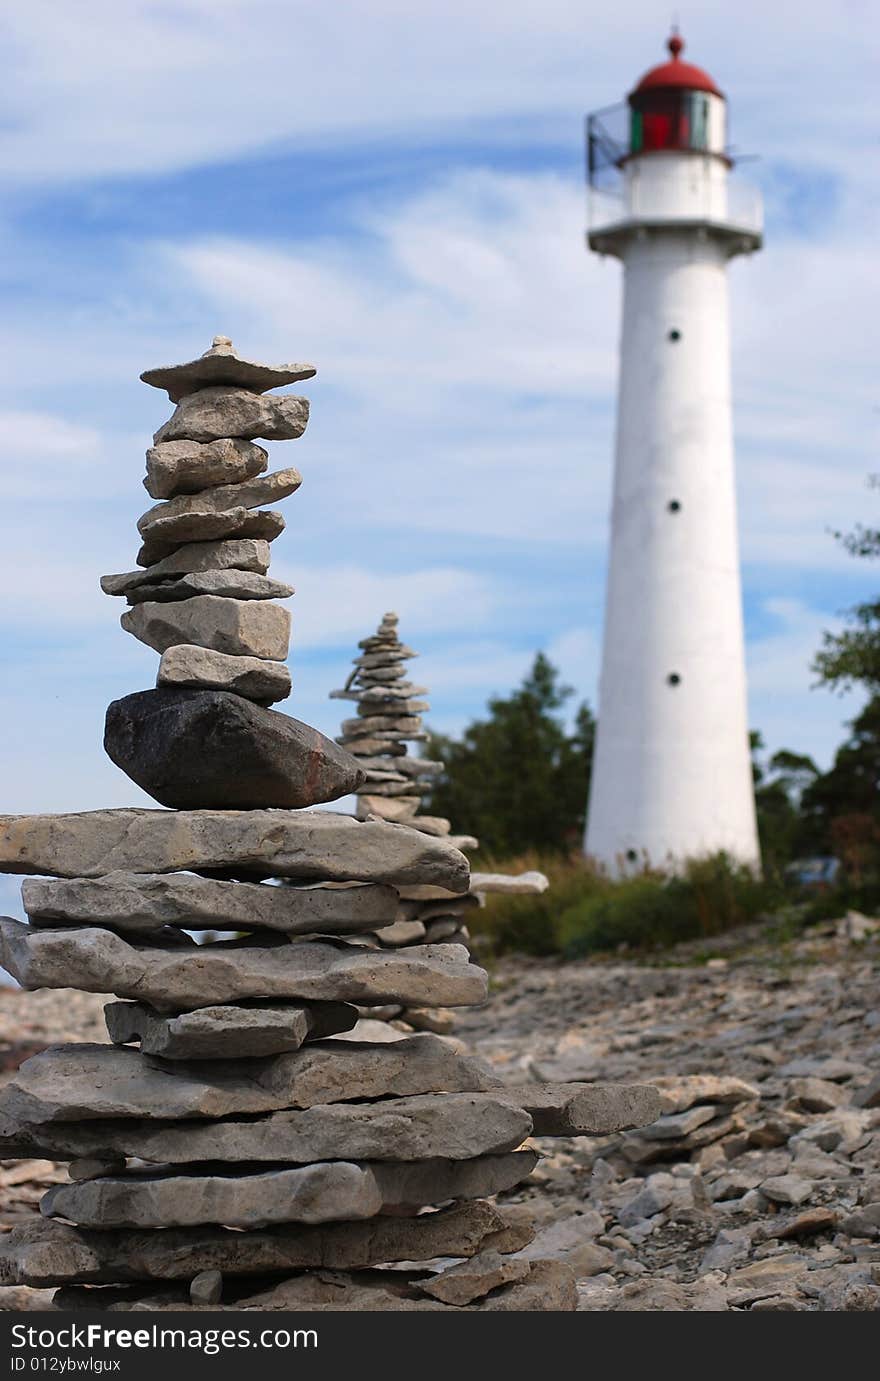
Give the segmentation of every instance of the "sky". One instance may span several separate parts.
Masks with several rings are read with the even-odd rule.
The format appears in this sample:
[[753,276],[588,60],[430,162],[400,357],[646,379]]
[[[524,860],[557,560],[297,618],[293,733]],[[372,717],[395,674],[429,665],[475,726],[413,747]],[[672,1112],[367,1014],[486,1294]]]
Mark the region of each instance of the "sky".
[[[274,545],[272,573],[293,583],[292,697],[282,708],[333,735],[345,708],[326,698],[385,609],[400,612],[402,636],[423,654],[415,677],[432,688],[431,726],[455,733],[522,678],[538,650],[546,651],[577,695],[595,707],[607,547],[621,267],[584,249],[583,114],[621,100],[644,70],[663,59],[670,11],[642,0],[595,8],[568,0],[324,0],[77,0],[28,0],[0,17],[4,80],[0,94],[0,554],[4,656],[0,766],[3,812],[58,811],[149,803],[101,751],[107,702],[154,683],[157,655],[118,628],[124,602],[101,595],[98,576],[134,566],[145,446],[171,410],[164,395],[138,382],[142,369],[195,357],[221,332],[253,359],[314,361],[311,424],[301,441],[271,446],[273,469],[296,464],[305,482],[284,506],[288,528]],[[877,498],[865,486],[876,463],[876,13],[868,3],[802,4],[793,26],[789,7],[742,2],[679,8],[687,57],[708,69],[728,96],[741,176],[760,186],[766,205],[765,249],[731,265],[735,431],[751,721],[771,750],[789,746],[827,766],[861,700],[812,688],[811,656],[847,606],[873,592],[874,569],[839,550],[830,531],[877,520]]]

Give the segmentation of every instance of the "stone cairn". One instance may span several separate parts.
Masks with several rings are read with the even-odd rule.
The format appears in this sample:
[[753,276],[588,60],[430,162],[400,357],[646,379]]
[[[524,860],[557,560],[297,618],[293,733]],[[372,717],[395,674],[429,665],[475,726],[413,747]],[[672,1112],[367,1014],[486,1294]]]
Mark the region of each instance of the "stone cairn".
[[[330,698],[357,702],[357,717],[344,720],[336,742],[356,758],[366,777],[357,794],[357,819],[387,819],[442,839],[463,851],[477,850],[480,841],[471,836],[455,836],[449,819],[420,813],[424,796],[430,792],[431,781],[444,771],[444,763],[408,755],[408,744],[428,740],[421,717],[430,707],[425,698],[429,690],[405,680],[405,662],[419,655],[398,639],[398,614],[387,611],[374,634],[360,641],[351,673],[343,689],[330,692]],[[550,886],[547,877],[538,871],[519,874],[472,873],[468,894],[454,897],[426,886],[403,889],[401,920],[372,937],[384,948],[426,943],[468,943],[470,938],[466,922],[467,912],[483,904],[485,893],[538,893]],[[451,1014],[413,1012],[411,1023],[419,1029],[449,1030]]]
[[[568,1310],[576,1305],[569,1268],[528,1258],[529,1228],[489,1199],[523,1182],[539,1159],[529,1136],[594,1135],[650,1123],[660,1110],[656,1090],[638,1085],[504,1087],[489,1067],[428,1032],[390,1043],[346,1041],[360,1005],[457,1006],[485,1000],[487,975],[454,943],[380,951],[351,938],[397,923],[412,889],[430,889],[451,900],[468,894],[468,859],[443,838],[387,822],[303,809],[357,790],[366,782],[358,761],[313,729],[266,707],[286,695],[289,616],[273,601],[290,590],[267,576],[269,543],[284,527],[280,515],[259,506],[299,488],[296,470],[263,475],[268,455],[254,440],[296,438],[306,426],[306,400],[266,391],[313,375],[311,366],[265,366],[239,359],[226,338],[195,362],[143,374],[178,405],[147,455],[147,489],[160,502],[140,519],[140,570],[103,579],[104,590],[129,599],[122,626],[162,654],[157,686],[110,705],[104,745],[113,760],[167,809],[110,809],[74,814],[0,817],[0,870],[27,875],[22,891],[29,924],[0,920],[0,961],[25,986],[116,994],[104,1009],[110,1043],[53,1046],[24,1062],[0,1096],[0,1158],[46,1157],[69,1163],[70,1182],[50,1189],[34,1222],[17,1228],[0,1244],[0,1282],[57,1288],[55,1304],[69,1309]],[[197,945],[190,931],[234,934]]]
[[398,639],[398,614],[387,611],[374,634],[358,642],[359,653],[353,660],[354,667],[343,689],[330,691],[330,698],[357,702],[357,718],[345,720],[337,742],[358,759],[366,778],[357,793],[357,818],[371,817],[408,824],[429,834],[449,835],[449,822],[418,815],[424,788],[420,783],[443,771],[443,764],[408,755],[407,743],[427,740],[421,715],[431,707],[422,697],[428,694],[427,687],[418,686],[407,680],[405,663],[419,655]]

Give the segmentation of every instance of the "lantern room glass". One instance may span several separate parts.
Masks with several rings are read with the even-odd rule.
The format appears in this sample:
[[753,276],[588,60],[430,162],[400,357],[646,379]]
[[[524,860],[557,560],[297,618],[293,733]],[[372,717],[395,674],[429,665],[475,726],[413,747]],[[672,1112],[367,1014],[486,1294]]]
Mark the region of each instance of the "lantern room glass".
[[709,98],[705,92],[673,89],[657,89],[631,99],[630,120],[630,154],[635,155],[653,151],[672,150],[701,152],[709,149]]

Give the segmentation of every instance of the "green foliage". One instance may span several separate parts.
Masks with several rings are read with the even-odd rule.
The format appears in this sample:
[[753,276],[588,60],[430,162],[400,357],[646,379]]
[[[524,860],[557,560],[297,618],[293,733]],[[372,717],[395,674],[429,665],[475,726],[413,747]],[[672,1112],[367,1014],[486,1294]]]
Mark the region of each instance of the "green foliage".
[[[845,691],[861,683],[873,694],[880,692],[880,597],[856,604],[849,612],[850,628],[838,634],[825,633],[821,649],[814,660],[813,669],[818,675],[820,683]],[[850,534],[836,533],[837,539],[851,555],[863,558],[880,558],[880,530],[857,525]],[[869,476],[870,487],[880,488],[880,475]]]
[[804,792],[819,777],[819,770],[809,756],[783,749],[774,754],[765,768],[757,756],[764,747],[760,733],[753,731],[750,735],[757,821],[764,871],[769,877],[779,878],[786,864],[790,862],[805,841],[802,822],[801,801]]
[[851,735],[838,750],[832,768],[819,776],[804,790],[801,802],[804,834],[817,849],[837,855],[857,882],[866,871],[877,871],[880,866],[880,696],[874,696],[851,724]]
[[668,877],[647,873],[612,884],[604,894],[588,897],[561,913],[559,924],[563,950],[570,958],[624,946],[642,950],[663,947],[694,939],[706,939],[729,931],[767,912],[779,899],[778,891],[722,854],[690,861],[680,875]]
[[468,923],[485,948],[496,954],[510,951],[541,955],[562,954],[569,958],[617,950],[621,945],[633,950],[650,951],[686,940],[709,938],[728,931],[772,910],[783,898],[778,886],[760,880],[722,855],[691,861],[679,876],[668,877],[650,870],[618,882],[600,874],[579,858],[559,859],[529,856],[491,866],[514,872],[537,867],[548,873],[552,887],[540,896],[488,897],[486,908]]
[[508,697],[494,697],[488,704],[488,718],[470,723],[460,740],[433,734],[427,746],[427,756],[445,762],[445,773],[435,784],[424,810],[453,820],[457,832],[475,835],[487,851],[508,855],[532,848],[562,851],[576,846],[583,829],[595,727],[593,716],[584,703],[577,712],[573,732],[568,733],[559,712],[573,692],[559,683],[559,673],[543,654],[538,654],[522,685]]
[[874,691],[880,690],[880,599],[859,603],[849,611],[849,619],[855,626],[838,634],[824,632],[822,648],[814,659],[813,668],[822,682],[843,691],[851,689],[857,684],[864,684]]
[[561,946],[559,918],[567,907],[607,887],[607,881],[579,854],[564,856],[557,854],[544,855],[531,851],[515,858],[499,860],[490,856],[471,863],[474,870],[496,871],[515,874],[527,871],[541,871],[549,878],[550,888],[542,894],[512,896],[488,895],[481,911],[468,914],[468,926],[472,933],[480,937],[484,950],[495,954],[515,952],[544,956],[559,953]]

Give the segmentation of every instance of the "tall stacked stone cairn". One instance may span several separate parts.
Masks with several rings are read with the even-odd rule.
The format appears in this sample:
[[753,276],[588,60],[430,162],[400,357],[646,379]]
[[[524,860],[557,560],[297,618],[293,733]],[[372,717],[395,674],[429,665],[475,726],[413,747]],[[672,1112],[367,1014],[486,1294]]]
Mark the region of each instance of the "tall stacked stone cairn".
[[[652,1087],[567,1085],[504,1088],[488,1066],[428,1032],[387,1044],[346,1041],[360,1005],[463,1005],[485,1000],[487,976],[457,944],[381,951],[350,939],[399,920],[401,893],[420,887],[464,897],[470,884],[466,857],[442,838],[387,822],[303,809],[357,790],[365,779],[355,759],[313,729],[266,707],[287,693],[288,614],[274,600],[290,591],[268,576],[268,544],[284,525],[277,512],[259,507],[300,486],[293,469],[263,476],[268,456],[254,440],[298,437],[306,425],[306,400],[266,392],[313,374],[310,366],[271,367],[244,361],[222,337],[202,359],[142,375],[178,405],[147,455],[147,489],[160,502],[141,519],[140,570],[103,579],[104,590],[129,599],[122,625],[162,654],[157,688],[131,695],[108,708],[105,745],[111,758],[168,809],[110,809],[74,814],[0,817],[0,870],[27,875],[21,891],[30,924],[0,920],[0,960],[25,988],[71,988],[117,996],[104,1007],[110,1043],[55,1045],[25,1061],[0,1096],[0,1158],[48,1157],[69,1164],[70,1182],[51,1187],[34,1222],[17,1228],[0,1244],[0,1281],[56,1289],[61,1309],[569,1310],[576,1302],[568,1267],[523,1256],[531,1231],[492,1200],[525,1180],[539,1158],[528,1137],[603,1133],[650,1123],[660,1109]],[[235,935],[195,943],[197,931]]]
[[[343,689],[330,692],[330,698],[357,702],[357,716],[343,721],[337,743],[358,760],[366,779],[357,792],[357,818],[364,820],[389,819],[443,840],[464,851],[477,849],[480,841],[470,836],[455,836],[449,819],[420,813],[424,798],[445,764],[409,754],[408,744],[427,741],[422,716],[429,709],[427,688],[406,680],[405,662],[420,655],[398,639],[398,614],[386,612],[374,634],[360,641],[351,673]],[[486,893],[540,893],[550,885],[544,873],[533,871],[520,874],[472,873],[468,893],[460,897],[438,887],[417,886],[402,890],[402,918],[398,923],[375,934],[374,941],[385,948],[425,943],[468,943],[470,938],[466,922],[467,912],[481,905]],[[438,1014],[412,1012],[412,1024],[421,1029],[423,1021],[433,1030],[448,1030],[449,1021]]]

